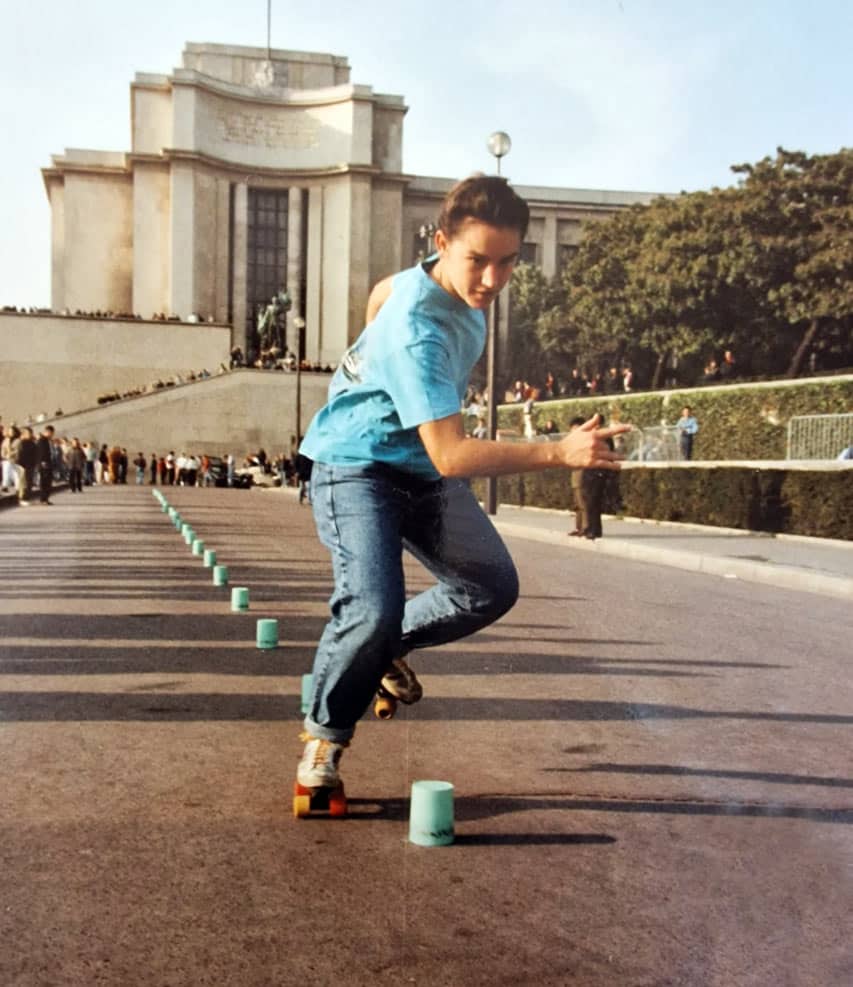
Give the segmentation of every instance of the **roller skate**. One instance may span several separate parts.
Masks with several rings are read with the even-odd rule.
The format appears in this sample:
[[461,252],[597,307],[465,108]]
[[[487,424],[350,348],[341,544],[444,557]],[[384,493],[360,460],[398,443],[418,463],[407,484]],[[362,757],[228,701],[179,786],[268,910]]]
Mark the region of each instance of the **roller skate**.
[[399,703],[410,705],[416,703],[422,698],[423,690],[414,672],[401,657],[393,661],[391,666],[381,680],[374,706],[374,713],[378,719],[391,719],[395,714]]
[[294,784],[293,813],[296,818],[304,818],[316,813],[326,813],[332,817],[344,817],[347,812],[346,794],[338,770],[338,765],[343,752],[348,745],[312,737],[304,732],[300,737],[306,745],[297,770],[297,778]]

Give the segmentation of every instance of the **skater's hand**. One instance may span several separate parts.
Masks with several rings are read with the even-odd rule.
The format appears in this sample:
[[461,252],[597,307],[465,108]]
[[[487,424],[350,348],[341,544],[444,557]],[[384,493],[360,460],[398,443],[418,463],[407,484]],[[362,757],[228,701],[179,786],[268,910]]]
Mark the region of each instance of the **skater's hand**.
[[613,450],[607,440],[632,430],[632,426],[628,424],[617,424],[599,428],[599,415],[594,416],[568,434],[558,445],[560,456],[565,466],[576,468],[589,468],[618,470],[623,456]]

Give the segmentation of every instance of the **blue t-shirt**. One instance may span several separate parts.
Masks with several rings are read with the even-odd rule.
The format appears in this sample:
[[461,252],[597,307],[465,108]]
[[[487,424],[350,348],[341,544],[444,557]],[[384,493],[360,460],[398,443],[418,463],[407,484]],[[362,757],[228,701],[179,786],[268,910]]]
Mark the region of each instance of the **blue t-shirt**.
[[429,261],[395,275],[390,294],[377,315],[345,354],[330,384],[328,402],[313,419],[299,450],[314,461],[337,465],[364,465],[381,462],[430,479],[439,477],[419,437],[417,426],[459,413],[472,368],[482,353],[486,335],[484,314],[450,295],[428,275]]

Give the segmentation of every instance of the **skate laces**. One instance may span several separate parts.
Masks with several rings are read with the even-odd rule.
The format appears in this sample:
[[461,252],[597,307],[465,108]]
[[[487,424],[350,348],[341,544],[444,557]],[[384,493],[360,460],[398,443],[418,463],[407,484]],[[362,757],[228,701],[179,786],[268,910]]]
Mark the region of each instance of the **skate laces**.
[[311,752],[311,767],[315,769],[326,765],[330,762],[336,764],[344,748],[349,746],[348,742],[339,743],[320,738],[315,738],[306,732],[300,733],[300,739],[307,744],[312,743],[316,745]]

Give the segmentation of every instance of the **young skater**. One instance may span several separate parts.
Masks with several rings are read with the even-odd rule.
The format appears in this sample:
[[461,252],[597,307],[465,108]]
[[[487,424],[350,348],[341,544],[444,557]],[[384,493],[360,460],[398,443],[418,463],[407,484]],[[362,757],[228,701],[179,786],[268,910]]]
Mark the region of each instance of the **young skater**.
[[[331,553],[335,583],[330,620],[321,637],[313,666],[313,696],[304,724],[305,749],[296,776],[305,788],[337,786],[339,759],[380,685],[405,704],[418,701],[423,691],[404,657],[411,651],[453,641],[491,624],[515,605],[518,593],[517,574],[509,553],[463,478],[566,466],[616,469],[619,458],[605,441],[631,426],[598,427],[595,417],[557,443],[512,444],[466,438],[460,409],[472,369],[481,354],[486,336],[485,311],[506,284],[517,261],[530,214],[526,203],[501,177],[476,176],[458,183],[444,200],[435,237],[436,253],[424,262],[380,282],[369,295],[366,327],[344,356],[330,384],[328,401],[311,423],[300,450],[314,462],[311,484],[312,505],[319,538]],[[405,548],[435,576],[436,584],[406,601],[402,558]]]

